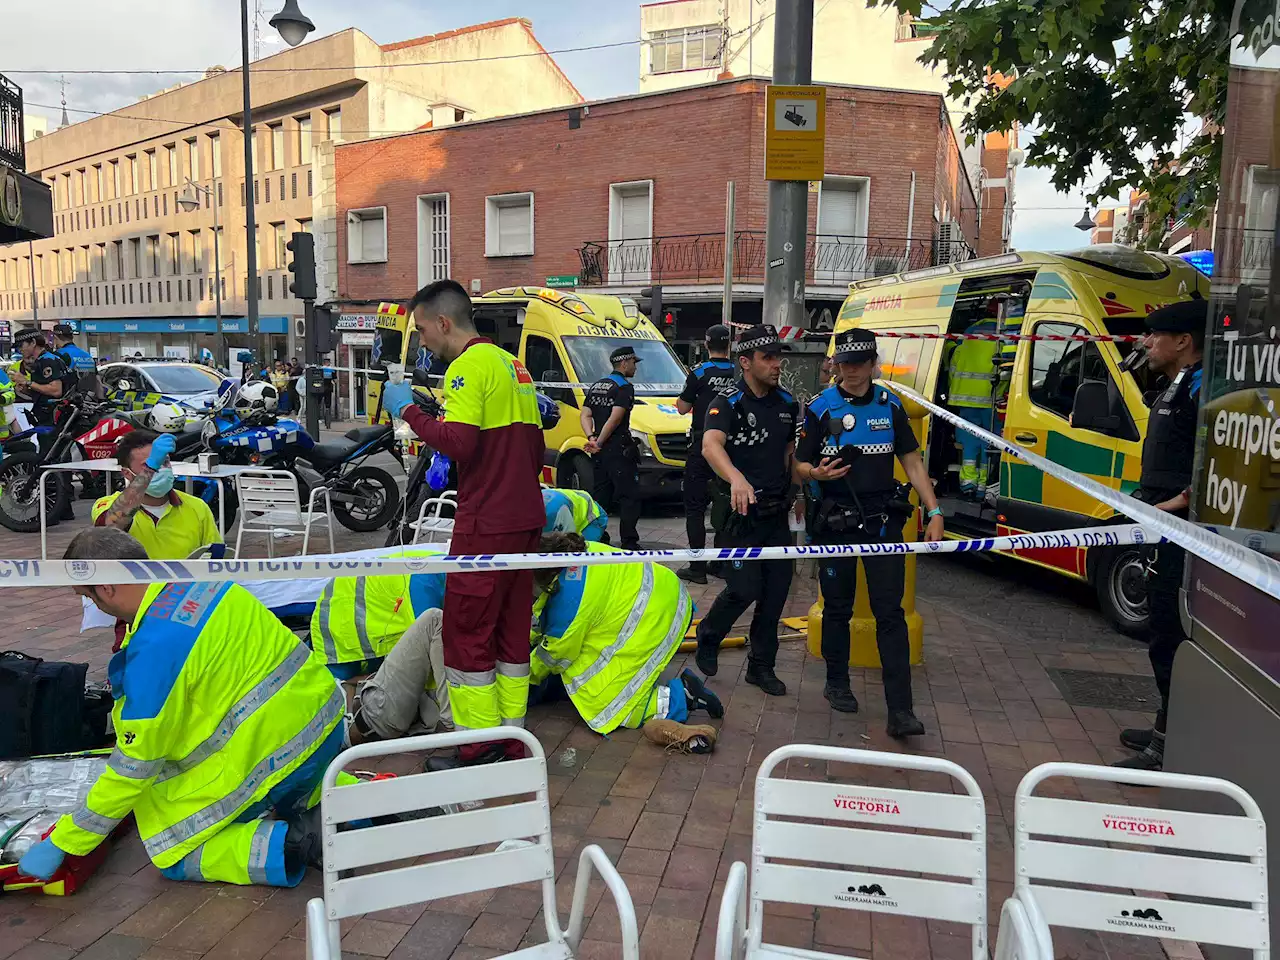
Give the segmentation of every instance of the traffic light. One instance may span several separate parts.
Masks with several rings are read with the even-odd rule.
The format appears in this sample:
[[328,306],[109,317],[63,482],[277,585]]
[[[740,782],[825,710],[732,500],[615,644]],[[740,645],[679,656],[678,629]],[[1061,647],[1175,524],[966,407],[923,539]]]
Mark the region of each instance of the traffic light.
[[314,300],[317,295],[317,288],[314,237],[309,233],[295,232],[286,246],[293,258],[288,265],[288,271],[293,275],[288,290],[297,298]]
[[663,288],[660,284],[650,287],[642,288],[640,292],[640,300],[638,305],[641,312],[648,316],[652,323],[656,326],[661,327],[660,321],[663,316]]
[[659,328],[664,337],[670,340],[675,338],[676,332],[676,319],[675,314],[669,310],[662,315],[662,321]]
[[334,350],[334,323],[332,309],[328,307],[316,306],[313,313],[311,332],[315,339],[315,348],[317,353],[320,358]]

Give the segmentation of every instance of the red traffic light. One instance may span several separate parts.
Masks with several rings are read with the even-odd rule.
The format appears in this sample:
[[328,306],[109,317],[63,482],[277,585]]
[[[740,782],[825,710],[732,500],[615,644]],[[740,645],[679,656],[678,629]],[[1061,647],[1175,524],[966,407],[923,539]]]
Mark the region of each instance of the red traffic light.
[[663,317],[663,321],[664,325],[668,326],[672,326],[675,324],[675,320],[674,316],[672,312],[666,312]]

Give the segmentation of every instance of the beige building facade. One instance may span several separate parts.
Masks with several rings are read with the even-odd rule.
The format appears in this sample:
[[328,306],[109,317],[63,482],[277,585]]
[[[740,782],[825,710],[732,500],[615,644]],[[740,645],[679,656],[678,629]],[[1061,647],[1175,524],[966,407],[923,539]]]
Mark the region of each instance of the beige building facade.
[[[322,196],[314,167],[318,152],[332,156],[332,144],[576,103],[583,98],[534,36],[529,20],[512,18],[382,46],[353,28],[255,62],[251,67],[254,174],[246,190],[240,71],[211,68],[201,80],[169,88],[108,114],[53,131],[27,144],[27,168],[53,189],[56,236],[48,240],[0,248],[0,318],[17,327],[78,321],[82,342],[101,356],[195,355],[213,342],[216,290],[222,290],[223,327],[233,359],[238,348],[256,348],[268,357],[301,354],[295,335],[303,304],[289,294],[286,243],[293,231],[316,232],[319,248],[333,239],[333,201]],[[253,204],[257,228],[259,329],[249,330],[246,318],[251,285],[246,268],[246,205]],[[178,204],[191,181],[200,205],[188,213]]]

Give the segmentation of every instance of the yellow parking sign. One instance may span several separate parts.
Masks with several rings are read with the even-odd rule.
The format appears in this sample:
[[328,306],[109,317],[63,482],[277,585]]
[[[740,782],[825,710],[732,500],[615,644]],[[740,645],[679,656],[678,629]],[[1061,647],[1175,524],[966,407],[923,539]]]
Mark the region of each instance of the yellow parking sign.
[[788,86],[768,85],[766,93],[765,179],[770,180],[803,181],[822,180],[824,172],[826,89],[819,85]]

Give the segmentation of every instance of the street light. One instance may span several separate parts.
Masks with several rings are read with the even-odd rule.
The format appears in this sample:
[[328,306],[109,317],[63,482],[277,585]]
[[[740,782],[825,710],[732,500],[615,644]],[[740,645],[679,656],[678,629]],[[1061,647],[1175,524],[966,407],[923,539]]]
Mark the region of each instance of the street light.
[[1093,217],[1090,212],[1088,207],[1086,206],[1080,220],[1073,225],[1081,231],[1091,231],[1096,225]]
[[286,0],[284,8],[269,21],[270,25],[277,29],[284,41],[292,47],[296,47],[305,39],[307,34],[315,30],[314,23],[301,12],[296,0]]
[[[251,335],[258,331],[258,305],[259,287],[256,242],[256,231],[253,150],[252,106],[250,80],[250,14],[248,0],[241,0],[242,89],[244,167],[245,171],[244,179],[247,281],[246,286],[246,324]],[[286,0],[284,8],[268,22],[280,32],[283,39],[292,46],[296,46],[315,28],[313,22],[300,11],[297,0]]]
[[[214,213],[214,271],[213,281],[215,296],[215,366],[219,365],[226,354],[225,343],[222,327],[222,308],[221,273],[219,236],[220,232],[217,199],[214,193],[214,186],[202,187],[187,177],[185,189],[176,202],[186,213],[194,212],[199,206],[199,193],[208,197]],[[228,355],[227,362],[230,370],[230,359]]]

